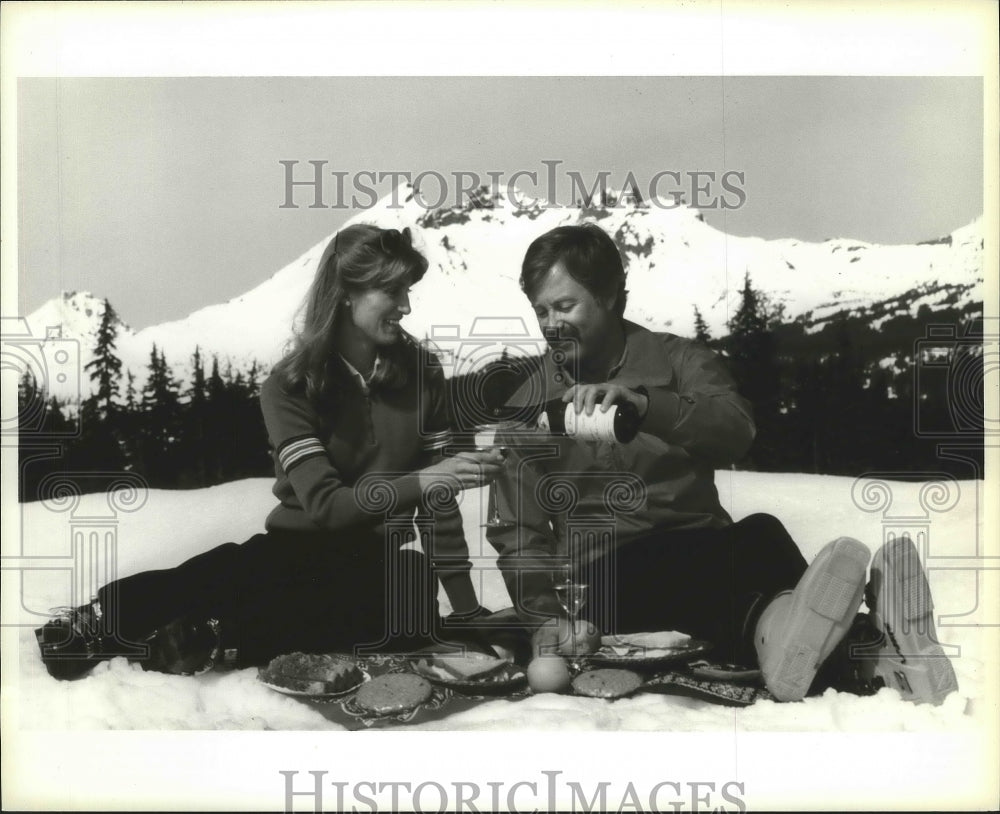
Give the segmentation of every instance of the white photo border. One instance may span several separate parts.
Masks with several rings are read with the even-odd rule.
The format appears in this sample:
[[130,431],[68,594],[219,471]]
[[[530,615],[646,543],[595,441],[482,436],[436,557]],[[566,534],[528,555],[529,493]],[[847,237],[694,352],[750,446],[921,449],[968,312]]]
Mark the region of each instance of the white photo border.
[[[27,76],[468,76],[471,55],[476,75],[746,75],[983,76],[985,106],[984,206],[987,310],[998,304],[997,245],[997,5],[992,2],[913,3],[672,2],[668,3],[393,3],[35,3],[3,2],[0,23],[2,38],[2,239],[0,250],[4,315],[17,303],[16,78]],[[997,732],[921,734],[697,733],[386,733],[24,732],[17,729],[16,643],[5,635],[3,649],[3,802],[5,808],[280,810],[284,804],[283,770],[327,770],[330,778],[463,781],[537,780],[541,770],[563,770],[570,776],[651,785],[662,780],[747,781],[746,802],[754,808],[890,809],[987,808],[996,805]],[[939,752],[942,737],[956,760],[947,766],[927,765],[921,755]],[[4,456],[4,503],[10,502],[17,469]],[[985,534],[997,534],[997,504],[988,504]],[[988,451],[987,481],[996,482],[997,450]],[[8,534],[17,511],[5,511],[3,533]],[[988,393],[987,409],[995,413],[997,393]],[[497,47],[469,48],[487,37]]]

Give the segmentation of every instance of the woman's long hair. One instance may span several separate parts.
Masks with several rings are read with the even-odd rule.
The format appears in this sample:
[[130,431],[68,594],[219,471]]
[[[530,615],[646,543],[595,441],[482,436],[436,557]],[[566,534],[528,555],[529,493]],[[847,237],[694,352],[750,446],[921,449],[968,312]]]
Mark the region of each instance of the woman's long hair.
[[[379,289],[390,290],[402,285],[412,285],[422,278],[428,267],[426,259],[413,247],[409,230],[382,229],[369,224],[356,224],[341,230],[326,248],[319,263],[316,275],[304,304],[304,315],[290,350],[274,368],[287,390],[303,392],[314,403],[332,405],[336,397],[337,383],[343,381],[348,372],[339,354],[336,339],[340,320],[348,317],[344,300],[365,290]],[[372,389],[394,389],[406,384],[418,359],[413,339],[404,333],[399,342],[379,349],[381,362],[369,385]]]

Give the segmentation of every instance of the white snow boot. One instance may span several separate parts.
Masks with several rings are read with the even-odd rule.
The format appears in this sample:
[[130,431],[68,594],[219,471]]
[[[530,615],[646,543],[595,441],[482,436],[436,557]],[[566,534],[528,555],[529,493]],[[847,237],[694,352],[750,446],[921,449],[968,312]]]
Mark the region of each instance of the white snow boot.
[[780,594],[771,601],[757,622],[754,641],[763,679],[769,691],[780,701],[798,701],[806,695],[821,664],[833,651],[851,626],[863,597],[867,565],[871,556],[868,547],[854,539],[843,537],[825,545],[792,591]]
[[933,603],[928,583],[915,546],[907,535],[884,544],[876,554],[872,564],[871,580],[866,591],[866,599],[872,619],[880,632],[879,640],[873,644],[852,646],[849,655],[852,660],[861,659],[860,674],[875,687],[883,685],[898,690],[904,698],[917,703],[940,704],[948,694],[958,689],[957,679],[950,660],[937,640],[933,618]]

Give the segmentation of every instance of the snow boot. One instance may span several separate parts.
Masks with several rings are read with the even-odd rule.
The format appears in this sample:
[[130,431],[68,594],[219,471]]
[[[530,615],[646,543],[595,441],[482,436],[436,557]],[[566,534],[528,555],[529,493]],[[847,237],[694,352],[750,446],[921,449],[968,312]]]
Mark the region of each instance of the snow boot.
[[810,689],[809,694],[820,694],[829,688],[842,692],[863,696],[874,695],[885,683],[879,678],[873,678],[870,669],[866,674],[863,668],[864,662],[857,658],[852,658],[850,654],[860,648],[877,644],[882,639],[879,629],[868,613],[859,612],[847,633],[828,658],[822,664]]
[[781,593],[767,605],[756,624],[754,641],[762,676],[769,691],[780,701],[799,701],[807,694],[822,663],[835,649],[853,623],[864,593],[866,571],[871,552],[864,544],[850,538],[843,537],[826,544],[803,575],[793,591]]
[[948,694],[958,689],[957,679],[950,660],[937,640],[933,618],[933,603],[928,582],[915,545],[907,535],[884,544],[876,554],[872,564],[871,579],[866,590],[866,602],[879,634],[876,643],[856,645],[851,648],[850,657],[860,664],[861,674],[875,686],[883,685],[898,690],[905,699],[918,703],[940,704]]
[[200,675],[213,669],[221,654],[220,625],[219,620],[192,615],[179,618],[157,629],[143,640],[149,647],[149,655],[140,662],[144,670],[161,672],[179,675]]
[[61,680],[70,680],[82,677],[101,661],[109,659],[118,654],[111,648],[106,648],[107,639],[101,624],[102,615],[100,604],[96,601],[75,608],[65,607],[51,609],[56,616],[34,631],[43,663],[51,676]]

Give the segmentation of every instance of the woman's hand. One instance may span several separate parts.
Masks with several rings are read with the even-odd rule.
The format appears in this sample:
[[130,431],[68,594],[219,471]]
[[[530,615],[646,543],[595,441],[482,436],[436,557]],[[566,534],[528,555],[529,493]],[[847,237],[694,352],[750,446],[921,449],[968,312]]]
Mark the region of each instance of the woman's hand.
[[418,472],[421,489],[425,492],[440,485],[447,485],[461,489],[476,488],[489,483],[499,475],[504,465],[504,455],[498,447],[482,451],[474,450],[465,451],[449,457]]

